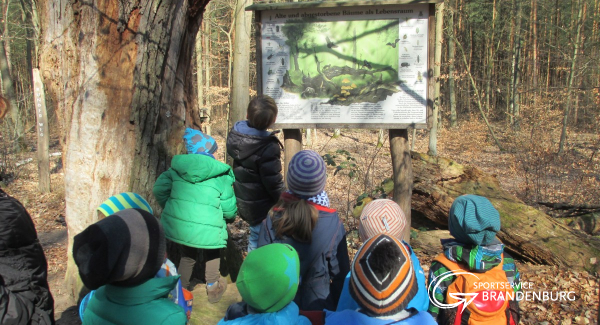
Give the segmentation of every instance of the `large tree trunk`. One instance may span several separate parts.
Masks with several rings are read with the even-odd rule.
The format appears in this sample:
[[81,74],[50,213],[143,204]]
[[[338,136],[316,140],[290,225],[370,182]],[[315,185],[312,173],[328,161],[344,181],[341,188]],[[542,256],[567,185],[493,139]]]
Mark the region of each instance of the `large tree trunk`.
[[510,101],[510,118],[512,126],[517,130],[519,130],[520,120],[520,99],[519,95],[520,67],[521,44],[522,44],[521,36],[522,6],[520,2],[516,1],[514,2],[517,7],[515,35],[513,46],[512,65],[511,78],[510,82],[511,86]]
[[576,64],[579,51],[580,42],[581,36],[581,32],[583,24],[583,1],[579,1],[578,4],[577,29],[576,36],[574,44],[573,53],[569,75],[567,85],[567,99],[565,105],[563,116],[562,129],[560,138],[558,154],[562,154],[563,153],[566,141],[567,133],[568,118],[571,105],[572,96],[573,90],[572,91],[573,82],[575,75]]
[[73,237],[98,219],[95,209],[107,197],[123,191],[135,191],[150,201],[155,209],[152,187],[157,176],[169,166],[171,157],[181,151],[186,111],[187,107],[193,108],[196,100],[192,80],[192,57],[195,38],[208,0],[118,1],[99,0],[84,2],[43,0],[38,2],[39,11],[45,13],[42,17],[43,39],[45,46],[41,51],[40,63],[48,94],[56,107],[65,131],[64,146],[66,219],[69,237],[69,259],[66,276],[67,288],[75,298],[79,294],[81,286],[71,252]]
[[[434,76],[433,81],[435,82],[433,98],[432,126],[430,131],[428,151],[430,155],[437,156],[437,134],[441,102],[440,91],[440,72],[443,41],[443,31],[444,9],[444,2],[438,4],[436,9],[435,38],[434,63]],[[432,82],[431,78],[429,82]]]
[[455,46],[454,41],[455,37],[454,24],[454,17],[455,7],[452,7],[448,19],[449,23],[448,30],[450,37],[448,37],[448,67],[449,65],[448,74],[449,103],[450,109],[450,127],[457,127],[457,107],[456,103],[455,80]]
[[238,121],[245,119],[247,108],[249,101],[249,88],[250,48],[250,42],[253,35],[251,33],[252,15],[252,11],[245,11],[244,8],[252,4],[253,0],[237,0],[234,17],[235,21],[235,39],[233,51],[233,79],[233,85],[232,90],[228,125],[231,127]]
[[447,225],[448,212],[455,198],[464,194],[475,194],[487,197],[500,212],[502,228],[498,236],[512,253],[532,262],[567,266],[579,269],[590,269],[599,267],[595,260],[600,254],[600,240],[569,228],[536,209],[527,205],[516,197],[502,190],[496,178],[470,166],[462,165],[448,159],[412,152],[414,183],[411,208],[419,215],[443,225]]

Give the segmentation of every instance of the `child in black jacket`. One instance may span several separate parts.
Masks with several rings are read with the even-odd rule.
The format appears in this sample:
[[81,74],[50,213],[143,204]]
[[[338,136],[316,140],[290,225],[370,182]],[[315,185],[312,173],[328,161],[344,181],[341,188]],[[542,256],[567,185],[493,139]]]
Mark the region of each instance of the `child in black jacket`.
[[273,125],[276,119],[278,110],[275,102],[270,96],[256,96],[250,101],[247,111],[247,120],[237,122],[229,133],[227,140],[227,152],[233,159],[233,171],[235,176],[234,189],[237,200],[238,213],[242,219],[250,224],[250,233],[248,251],[257,248],[258,234],[261,223],[266,217],[270,209],[278,200],[284,188],[281,161],[281,144],[274,132],[265,131]]
[[0,190],[0,324],[35,325],[45,325],[54,324],[54,302],[47,283],[47,262],[42,248],[38,240],[34,224],[29,214],[19,201]]

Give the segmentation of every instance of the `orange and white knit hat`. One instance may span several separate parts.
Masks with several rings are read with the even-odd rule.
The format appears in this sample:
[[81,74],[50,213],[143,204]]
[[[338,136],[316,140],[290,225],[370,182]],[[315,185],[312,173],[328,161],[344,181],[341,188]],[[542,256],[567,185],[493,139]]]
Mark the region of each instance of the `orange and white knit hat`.
[[381,233],[385,233],[401,240],[403,239],[404,232],[406,225],[406,218],[404,213],[398,204],[391,200],[387,199],[378,199],[369,203],[364,207],[359,220],[359,234],[361,241],[365,241],[369,238]]
[[367,240],[357,252],[351,266],[350,293],[361,308],[370,316],[387,316],[396,314],[403,311],[416,294],[418,290],[415,272],[411,260],[410,253],[405,245],[398,239],[385,234],[379,234]]

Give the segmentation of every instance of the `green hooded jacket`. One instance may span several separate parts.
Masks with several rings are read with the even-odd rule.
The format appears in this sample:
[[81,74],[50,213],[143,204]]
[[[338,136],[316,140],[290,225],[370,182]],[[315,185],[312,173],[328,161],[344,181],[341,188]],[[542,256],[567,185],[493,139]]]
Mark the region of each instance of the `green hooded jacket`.
[[237,212],[236,199],[232,185],[235,179],[230,166],[205,155],[195,154],[187,154],[173,156],[171,168],[160,175],[153,188],[153,193],[163,210],[161,220],[166,238],[174,242],[190,247],[206,249],[214,249],[225,248],[228,236],[226,225],[226,221],[233,221]]
[[176,304],[167,298],[169,292],[174,288],[180,276],[172,276],[163,278],[153,278],[139,285],[132,287],[122,287],[111,285],[106,285],[98,288],[88,304],[83,319],[83,325],[146,325],[150,324],[157,325],[186,325],[187,318],[182,307]]

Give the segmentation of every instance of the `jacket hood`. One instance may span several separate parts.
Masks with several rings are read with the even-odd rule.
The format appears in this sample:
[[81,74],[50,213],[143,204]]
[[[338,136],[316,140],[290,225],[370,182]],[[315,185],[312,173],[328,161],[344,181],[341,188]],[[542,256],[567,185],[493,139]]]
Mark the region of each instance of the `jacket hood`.
[[139,285],[131,287],[126,287],[111,285],[110,284],[105,286],[105,293],[109,300],[122,305],[136,305],[146,303],[161,298],[166,298],[171,290],[176,286],[179,276],[168,276],[170,277],[158,278],[153,278]]
[[442,244],[444,249],[444,255],[450,260],[458,263],[467,266],[469,271],[480,273],[485,272],[499,265],[502,261],[502,257],[504,246],[501,242],[496,239],[489,245],[466,245],[458,242],[452,239],[442,240]]
[[270,136],[272,133],[266,130],[259,130],[250,126],[249,125],[247,120],[243,120],[245,121],[237,121],[233,128],[234,130],[243,134],[258,136],[265,137]]
[[233,158],[237,160],[244,160],[273,142],[275,142],[281,145],[278,138],[275,136],[275,132],[271,132],[268,136],[262,136],[249,134],[245,134],[233,128],[230,132],[227,139],[227,153]]
[[291,302],[281,310],[271,313],[251,313],[248,309],[248,305],[243,302],[234,304],[229,307],[224,318],[217,324],[228,325],[260,325],[264,324],[279,325],[310,325],[311,323],[306,317],[299,315],[299,307],[293,302]]
[[188,154],[186,155],[177,155],[173,157],[171,168],[176,171],[179,176],[185,180],[192,183],[198,183],[208,179],[210,179],[220,175],[229,174],[233,177],[233,173],[229,165],[226,164],[205,155],[195,154]]
[[0,212],[0,250],[16,249],[33,244],[37,242],[37,234],[32,220],[28,213],[21,203],[16,199],[9,196],[0,189]]

